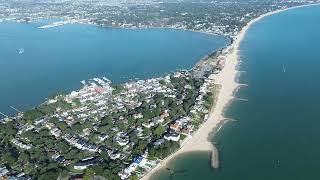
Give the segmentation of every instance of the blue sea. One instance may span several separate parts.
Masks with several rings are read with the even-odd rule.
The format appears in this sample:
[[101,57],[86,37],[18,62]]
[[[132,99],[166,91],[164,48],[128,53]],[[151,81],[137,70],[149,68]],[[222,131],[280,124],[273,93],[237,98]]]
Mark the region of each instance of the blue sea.
[[267,17],[254,24],[248,31],[240,47],[241,59],[240,69],[242,71],[239,82],[249,86],[243,87],[236,93],[237,97],[248,99],[248,101],[235,101],[231,104],[226,112],[227,117],[238,121],[230,122],[222,128],[213,140],[218,144],[220,159],[220,169],[214,170],[210,167],[209,153],[191,153],[179,156],[168,165],[175,173],[171,174],[166,170],[161,171],[151,179],[162,180],[168,179],[179,180],[209,179],[215,180],[320,180],[319,166],[320,162],[320,51],[320,6],[310,6],[291,10]]
[[21,23],[5,21],[0,24],[0,112],[11,114],[15,112],[9,106],[24,110],[35,106],[42,102],[48,97],[58,92],[63,91],[67,92],[80,88],[80,80],[87,80],[94,77],[100,77],[104,76],[116,83],[121,83],[133,79],[144,79],[163,75],[179,69],[189,69],[201,58],[210,53],[227,45],[230,41],[226,37],[211,35],[179,30],[163,29],[151,29],[135,30],[104,28],[91,25],[77,24],[70,24],[53,28],[45,29],[37,28],[55,20],[49,20],[30,23]]

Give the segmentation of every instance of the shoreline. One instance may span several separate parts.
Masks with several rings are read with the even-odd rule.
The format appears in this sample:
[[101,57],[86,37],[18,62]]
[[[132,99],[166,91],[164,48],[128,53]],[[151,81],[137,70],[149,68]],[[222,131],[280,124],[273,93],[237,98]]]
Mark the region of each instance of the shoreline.
[[[60,25],[59,26],[61,26],[68,24],[73,24],[90,25],[94,26],[98,28],[106,28],[115,29],[134,30],[146,30],[150,29],[169,30],[176,30],[181,31],[192,32],[207,35],[216,36],[220,36],[232,41],[233,37],[232,36],[222,33],[218,33],[201,30],[197,30],[184,28],[175,27],[167,26],[158,26],[138,27],[128,27],[114,26],[102,25],[95,23],[87,21],[83,21],[74,19],[63,19],[62,17],[61,22],[66,22],[66,24]],[[60,19],[56,17],[51,17],[49,18],[41,19],[37,19],[29,21],[22,21],[18,19],[7,19],[5,18],[1,19],[0,17],[0,23],[5,21],[21,23],[29,23],[38,22],[43,20],[56,19]],[[42,26],[40,26],[36,28],[43,29],[48,29],[57,27],[59,27],[57,26],[46,28],[42,28]],[[53,24],[54,23],[59,22],[61,21],[55,21],[55,22],[43,25],[44,26],[49,26]],[[72,21],[70,22],[67,21]]]
[[221,129],[221,124],[223,125],[226,119],[224,116],[224,113],[227,107],[231,104],[234,99],[234,93],[239,89],[239,83],[237,82],[238,72],[237,68],[240,61],[239,56],[239,48],[242,41],[246,35],[247,31],[251,26],[265,17],[280,13],[288,10],[310,6],[318,5],[320,4],[307,4],[309,5],[304,5],[280,9],[270,12],[261,15],[253,19],[245,26],[242,29],[239,33],[234,39],[233,43],[226,48],[230,50],[229,51],[226,56],[225,60],[225,64],[223,68],[220,73],[216,76],[214,84],[220,85],[221,89],[219,90],[218,95],[215,106],[210,111],[208,119],[202,123],[201,127],[194,133],[192,137],[187,139],[181,144],[181,148],[177,151],[167,157],[163,160],[155,167],[147,173],[140,179],[145,180],[150,179],[155,173],[164,168],[169,164],[171,160],[180,155],[185,153],[196,152],[211,151],[215,148],[211,141],[212,136],[216,133],[217,128]]

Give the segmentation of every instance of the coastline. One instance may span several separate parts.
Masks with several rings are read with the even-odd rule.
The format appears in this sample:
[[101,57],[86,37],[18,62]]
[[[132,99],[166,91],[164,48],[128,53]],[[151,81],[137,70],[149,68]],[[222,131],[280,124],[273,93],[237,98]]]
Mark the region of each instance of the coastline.
[[[240,63],[239,51],[240,45],[242,41],[245,37],[248,30],[253,24],[267,16],[271,15],[292,9],[308,6],[318,5],[320,4],[313,4],[311,5],[307,5],[285,8],[273,11],[259,16],[251,20],[239,33],[233,40],[232,44],[230,44],[223,49],[228,50],[224,54],[223,62],[225,63],[224,67],[215,78],[215,85],[222,86],[219,90],[220,93],[215,93],[215,105],[212,106],[209,112],[209,118],[201,124],[199,129],[194,132],[193,136],[185,139],[181,144],[181,148],[175,152],[168,156],[163,160],[154,168],[149,171],[145,175],[142,179],[152,179],[154,173],[155,173],[161,169],[167,167],[173,159],[182,154],[193,152],[197,152],[201,151],[206,152],[210,151],[213,152],[216,148],[211,141],[211,137],[215,135],[220,129],[228,120],[224,115],[225,110],[227,109],[234,99],[234,94],[241,86],[237,81],[239,74],[238,67]],[[202,58],[198,63],[202,60]]]
[[225,60],[225,64],[223,68],[219,74],[215,78],[215,84],[219,85],[221,86],[216,102],[215,107],[213,107],[209,113],[209,117],[193,135],[192,137],[187,139],[181,144],[181,148],[177,151],[167,157],[163,160],[154,168],[146,174],[140,179],[145,180],[150,179],[155,173],[164,168],[168,165],[171,160],[180,155],[191,152],[212,151],[214,148],[214,146],[210,140],[215,133],[219,130],[224,123],[226,119],[224,116],[225,109],[231,104],[234,99],[234,93],[238,90],[239,86],[237,82],[238,72],[237,67],[240,61],[239,54],[239,47],[247,32],[250,27],[257,22],[266,17],[292,9],[300,8],[309,6],[320,5],[318,4],[307,4],[309,5],[304,5],[280,9],[270,12],[261,15],[253,19],[244,26],[237,36],[234,39],[233,43],[228,47],[229,51],[226,56]]

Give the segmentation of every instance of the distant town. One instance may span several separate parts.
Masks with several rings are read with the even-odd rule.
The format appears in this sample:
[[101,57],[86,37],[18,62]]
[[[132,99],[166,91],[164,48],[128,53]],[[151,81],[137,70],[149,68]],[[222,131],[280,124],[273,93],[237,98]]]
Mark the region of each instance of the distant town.
[[39,1],[33,0],[2,0],[0,3],[0,19],[5,20],[15,20],[21,22],[28,22],[46,19],[56,19],[63,20],[62,24],[67,23],[80,23],[93,24],[101,26],[123,28],[170,28],[190,30],[227,36],[232,38],[252,19],[262,14],[278,9],[317,2],[319,0],[297,0],[285,1],[273,0],[269,1],[251,0],[246,1],[240,0],[221,0],[217,1],[201,0],[181,0],[183,1],[169,0],[162,1],[158,0],[113,0],[109,1],[101,0],[90,1],[82,0],[43,0]]
[[[191,70],[183,70],[160,77],[142,80],[129,81],[123,84],[114,84],[106,77],[99,77],[81,81],[81,88],[66,94],[58,93],[33,109],[21,112],[16,108],[17,114],[13,116],[6,116],[0,120],[0,178],[17,180],[40,179],[90,179],[137,179],[141,178],[160,163],[164,158],[178,150],[183,143],[208,119],[208,114],[214,105],[220,87],[215,82],[215,76],[223,68],[226,55],[231,50],[227,47],[202,58]],[[56,19],[64,20],[59,24],[72,23],[89,23],[104,26],[126,28],[145,28],[158,27],[183,29],[224,35],[233,38],[248,21],[264,13],[277,9],[311,3],[316,1],[232,1],[228,0],[214,1],[189,1],[177,2],[172,0],[162,1],[102,1],[67,1],[51,0],[38,2],[29,0],[15,1],[1,0],[0,5],[0,19],[24,22],[30,22],[43,19]],[[49,28],[58,24],[52,24],[41,28]]]

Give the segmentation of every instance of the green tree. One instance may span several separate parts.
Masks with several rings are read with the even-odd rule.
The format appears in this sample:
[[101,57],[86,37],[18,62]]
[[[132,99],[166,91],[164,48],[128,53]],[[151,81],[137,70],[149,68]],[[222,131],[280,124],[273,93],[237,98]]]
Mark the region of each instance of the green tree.
[[83,127],[79,122],[77,123],[76,123],[72,126],[73,130],[77,132],[78,133],[82,132],[84,128]]
[[101,124],[103,125],[112,124],[113,122],[112,116],[105,116],[107,117],[103,117],[101,120]]
[[91,168],[89,168],[85,170],[83,178],[85,180],[93,180],[94,178],[95,173],[93,169]]
[[70,148],[70,146],[65,142],[64,141],[60,141],[56,146],[56,147],[60,152],[64,154],[68,152]]
[[21,152],[18,158],[18,160],[19,162],[24,164],[28,162],[30,157],[30,156],[28,152]]
[[65,131],[69,128],[66,122],[62,121],[60,121],[56,123],[57,126],[60,130]]
[[153,132],[153,133],[157,139],[161,137],[166,131],[165,127],[159,124],[155,129]]

